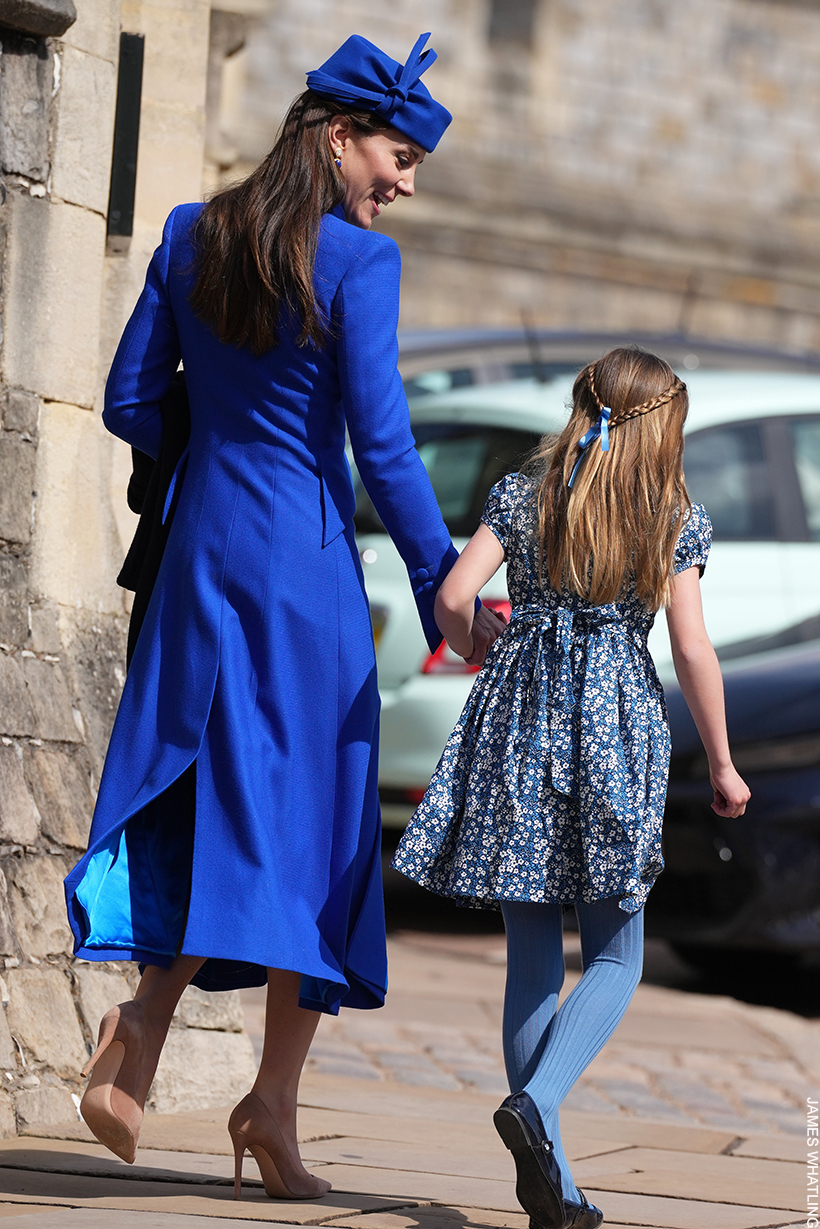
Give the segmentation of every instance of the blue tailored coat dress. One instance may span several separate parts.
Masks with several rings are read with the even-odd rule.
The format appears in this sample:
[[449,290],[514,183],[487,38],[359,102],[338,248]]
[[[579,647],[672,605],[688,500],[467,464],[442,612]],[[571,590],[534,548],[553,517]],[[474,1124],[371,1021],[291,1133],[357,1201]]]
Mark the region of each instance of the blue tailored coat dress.
[[297,345],[298,324],[284,318],[277,347],[262,356],[220,342],[189,308],[194,262],[192,229],[202,206],[185,204],[172,211],[108,377],[104,422],[111,432],[155,457],[163,434],[158,404],[183,360],[191,404],[191,435],[167,499],[175,502],[173,523],[114,724],[86,854],[66,879],[67,907],[77,955],[88,960],[129,959],[167,967],[178,952],[207,957],[194,983],[209,990],[264,984],[266,966],[299,971],[302,1006],[324,1011],[381,1006],[387,985],[377,785],[378,697],[373,636],[352,523],[355,499],[344,448],[346,427],[363,481],[408,569],[430,646],[440,642],[433,618],[434,595],[456,556],[414,443],[397,363],[400,256],[392,239],[346,224],[339,209],[322,219],[314,279],[317,301],[333,327],[324,348]]

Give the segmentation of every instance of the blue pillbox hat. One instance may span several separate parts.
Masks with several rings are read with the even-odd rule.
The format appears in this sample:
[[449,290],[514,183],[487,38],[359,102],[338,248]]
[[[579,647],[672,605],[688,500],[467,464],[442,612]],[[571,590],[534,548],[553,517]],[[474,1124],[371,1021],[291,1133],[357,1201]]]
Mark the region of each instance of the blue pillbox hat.
[[434,100],[419,78],[438,57],[432,49],[422,50],[431,34],[420,35],[404,67],[365,38],[354,34],[319,68],[307,74],[307,86],[319,95],[378,115],[427,151],[433,151],[453,117],[448,110]]

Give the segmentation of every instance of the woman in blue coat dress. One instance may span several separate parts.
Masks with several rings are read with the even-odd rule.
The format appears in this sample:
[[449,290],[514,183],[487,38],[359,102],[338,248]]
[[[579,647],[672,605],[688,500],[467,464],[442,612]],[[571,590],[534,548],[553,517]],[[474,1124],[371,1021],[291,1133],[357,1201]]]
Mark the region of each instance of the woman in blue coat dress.
[[[394,242],[369,230],[373,219],[398,196],[412,196],[416,168],[452,119],[419,80],[435,57],[421,37],[404,67],[356,35],[308,78],[308,89],[292,106],[273,152],[249,178],[201,205],[182,205],[172,211],[109,374],[104,420],[111,432],[154,457],[163,441],[159,405],[182,359],[191,403],[191,438],[167,497],[176,509],[158,577],[138,639],[107,755],[87,853],[65,881],[76,954],[88,960],[131,959],[146,966],[135,999],[104,1016],[81,1110],[97,1137],[125,1160],[133,1161],[145,1100],[174,1008],[187,983],[214,990],[269,984],[265,1045],[255,1089],[235,1108],[229,1126],[236,1150],[237,1198],[245,1148],[258,1158],[269,1195],[316,1198],[329,1186],[302,1167],[296,1142],[296,1090],[319,1013],[382,1005],[386,975],[377,785],[378,694],[372,632],[352,524],[354,496],[344,449],[346,428],[363,482],[405,561],[431,647],[440,641],[433,619],[434,595],[456,556],[414,444],[396,362],[400,259]],[[499,625],[482,609],[480,659]]]

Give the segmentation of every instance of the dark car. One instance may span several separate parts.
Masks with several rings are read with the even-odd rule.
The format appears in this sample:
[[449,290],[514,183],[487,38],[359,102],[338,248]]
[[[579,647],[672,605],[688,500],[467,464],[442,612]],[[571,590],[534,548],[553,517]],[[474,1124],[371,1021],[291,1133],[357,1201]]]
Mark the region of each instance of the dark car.
[[[665,870],[652,892],[647,909],[647,931],[667,939],[686,960],[705,971],[745,959],[748,964],[768,953],[768,962],[820,954],[820,638],[820,619],[814,618],[773,639],[768,650],[723,663],[728,729],[734,763],[753,793],[744,817],[724,820],[712,810],[707,760],[679,687],[666,687],[673,746],[664,830]],[[747,648],[767,649],[765,642]]]

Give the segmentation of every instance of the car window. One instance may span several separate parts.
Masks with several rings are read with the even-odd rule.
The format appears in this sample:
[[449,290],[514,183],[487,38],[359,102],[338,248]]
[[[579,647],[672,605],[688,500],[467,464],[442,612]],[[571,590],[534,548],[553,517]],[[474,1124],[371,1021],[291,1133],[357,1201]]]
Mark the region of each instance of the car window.
[[[490,488],[505,474],[518,471],[526,458],[539,442],[539,434],[531,432],[454,423],[413,423],[417,449],[428,473],[447,528],[452,537],[469,537],[476,531]],[[355,480],[357,500],[355,523],[358,533],[385,533],[384,527],[357,474]]]
[[405,395],[409,398],[433,394],[440,394],[455,389],[469,386],[474,383],[474,371],[469,368],[448,370],[433,370],[424,372],[404,380]]
[[792,420],[790,424],[794,442],[794,455],[799,484],[804,503],[810,538],[814,541],[820,541],[820,419]]
[[684,463],[687,486],[691,499],[704,504],[711,518],[715,540],[775,540],[777,536],[769,473],[759,423],[743,423],[727,425],[696,432],[686,437]]

